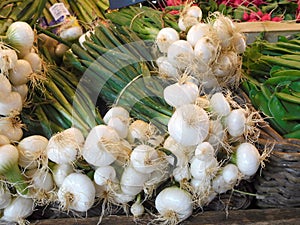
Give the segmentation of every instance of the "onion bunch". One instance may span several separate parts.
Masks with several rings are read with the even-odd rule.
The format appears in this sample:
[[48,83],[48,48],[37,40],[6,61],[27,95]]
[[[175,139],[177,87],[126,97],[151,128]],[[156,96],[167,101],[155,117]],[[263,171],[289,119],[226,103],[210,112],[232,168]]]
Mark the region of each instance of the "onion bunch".
[[[7,44],[1,44],[0,49],[0,106],[0,115],[2,116],[0,122],[0,134],[6,135],[10,141],[19,141],[23,135],[23,124],[20,120],[19,116],[28,98],[29,87],[28,86],[29,82],[35,80],[37,76],[34,75],[42,72],[42,61],[39,55],[35,53],[33,48],[34,36],[34,32],[30,26],[30,25],[25,22],[18,21],[11,24],[8,29],[4,40]],[[11,48],[6,46],[11,46]]]
[[181,79],[184,74],[196,78],[201,85],[201,90],[208,92],[225,87],[231,89],[238,86],[241,73],[241,54],[245,51],[246,45],[244,34],[240,33],[231,19],[219,13],[214,13],[205,21],[202,20],[202,10],[197,6],[193,6],[187,5],[183,10],[178,21],[181,32],[177,32],[174,28],[168,27],[162,28],[156,36],[156,43],[159,50],[162,54],[157,60],[158,69],[162,76],[177,81]]

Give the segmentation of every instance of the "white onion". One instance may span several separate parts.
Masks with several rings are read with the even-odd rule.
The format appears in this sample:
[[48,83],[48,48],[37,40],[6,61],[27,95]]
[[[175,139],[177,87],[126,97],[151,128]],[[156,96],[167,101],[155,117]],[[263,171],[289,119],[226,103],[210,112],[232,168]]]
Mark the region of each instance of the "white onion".
[[3,209],[7,207],[10,203],[12,198],[12,194],[11,194],[9,189],[7,188],[5,184],[0,183],[0,209]]
[[179,76],[179,72],[177,68],[169,61],[167,57],[163,56],[162,56],[158,58],[156,62],[157,62],[159,73],[162,77],[171,78],[175,78],[176,80]]
[[214,157],[208,157],[204,160],[200,160],[196,158],[193,158],[191,162],[190,170],[191,174],[195,179],[204,180],[208,179],[209,180],[215,175],[218,170],[218,162],[216,158]]
[[175,139],[170,136],[168,136],[165,140],[163,146],[165,148],[172,152],[175,156],[177,161],[176,160],[176,165],[175,164],[175,160],[173,156],[172,155],[166,156],[166,159],[171,165],[176,166],[180,167],[185,166],[188,164],[189,160],[189,155],[193,155],[190,153],[194,152],[194,146],[188,147],[182,145],[176,141],[175,140]]
[[223,145],[225,137],[226,137],[225,129],[224,129],[220,119],[216,119],[218,120],[210,120],[210,125],[209,134],[206,140],[208,142],[214,147],[215,151],[216,151]]
[[218,43],[211,38],[210,37],[206,37],[204,36],[197,41],[194,47],[194,52],[196,60],[198,60],[207,64],[210,64],[214,62],[218,54],[219,49],[218,48]]
[[12,84],[12,85],[16,86],[24,84],[26,84],[29,79],[29,78],[33,71],[29,62],[25,60],[21,59],[18,59],[15,66],[12,70],[11,69],[9,75],[9,79]]
[[0,115],[7,116],[11,113],[17,112],[21,112],[21,111],[23,107],[23,103],[21,95],[17,92],[12,91],[5,96],[0,96]]
[[0,134],[4,135],[8,138],[10,142],[20,141],[23,135],[22,125],[19,119],[14,118],[10,117],[0,117]]
[[236,183],[238,179],[239,171],[237,166],[231,163],[228,164],[222,168],[222,175],[224,180],[227,184],[231,184],[232,185],[236,184]]
[[13,199],[9,205],[9,206],[6,207],[3,212],[3,216],[1,219],[8,222],[15,222],[21,224],[25,223],[25,218],[29,217],[33,212],[34,210],[34,201],[30,198],[26,198],[19,196]]
[[172,106],[176,108],[186,104],[190,104],[195,102],[199,94],[199,89],[197,85],[191,82],[186,82],[182,83],[178,83],[172,84],[166,87],[163,92],[164,98],[167,103]]
[[178,40],[174,42],[169,46],[167,54],[167,57],[170,63],[179,68],[184,68],[191,63],[192,59],[193,61],[194,55],[193,48],[191,44],[185,40]]
[[198,23],[194,25],[189,29],[189,30],[186,37],[187,41],[193,46],[195,46],[198,40],[203,37],[206,36],[208,36],[211,32],[212,34],[212,30],[210,25],[206,23]]
[[6,76],[1,74],[0,75],[0,91],[1,95],[4,95],[9,94],[12,90],[12,86],[10,82]]
[[218,115],[218,116],[222,117],[226,116],[230,113],[231,109],[229,102],[227,100],[221,92],[216,92],[218,93],[213,94],[210,99],[210,104],[212,111]]
[[95,166],[106,166],[110,164],[115,161],[116,157],[114,153],[118,154],[118,143],[120,142],[120,138],[117,132],[112,128],[108,126],[104,125],[98,125],[93,127],[86,138],[82,151],[82,155],[87,162]]
[[8,137],[2,134],[0,134],[0,146],[8,144],[10,144],[10,141]]
[[131,205],[130,210],[130,211],[134,217],[137,217],[142,216],[145,210],[144,207],[141,202],[137,200],[138,201],[136,201]]
[[22,53],[22,51],[32,48],[34,40],[34,32],[28,23],[20,21],[18,21],[12,23],[7,30],[6,35],[9,44],[18,50]]
[[74,172],[73,166],[70,164],[56,164],[53,166],[52,173],[53,179],[57,187],[61,187],[62,184],[65,178],[70,174]]
[[171,136],[178,142],[183,145],[188,146],[196,145],[200,143],[207,137],[209,129],[209,118],[207,114],[203,109],[196,105],[191,104],[187,104],[177,108],[171,117],[168,123],[168,130]]
[[157,130],[157,128],[153,125],[146,122],[142,120],[135,120],[130,124],[128,133],[127,140],[130,142],[128,143],[143,142],[147,142],[152,136],[156,134]]
[[245,36],[243,34],[239,33],[235,33],[235,35],[234,35],[232,40],[233,44],[233,46],[235,50],[238,53],[236,54],[241,54],[245,52],[247,45],[245,38]]
[[159,154],[156,149],[148,145],[143,144],[135,147],[131,153],[130,158],[131,164],[132,162],[132,167],[139,172],[143,173],[148,174],[152,172],[156,169],[157,169],[159,165],[162,161],[160,158]]
[[50,160],[56,163],[61,164],[70,163],[76,160],[81,149],[84,143],[84,137],[82,133],[78,128],[72,127],[63,131],[52,136],[49,140],[49,142],[46,149],[47,155]]
[[105,115],[103,117],[103,122],[107,124],[112,117],[120,117],[125,119],[129,119],[130,118],[129,113],[126,109],[120,106],[115,106],[111,108],[105,113]]
[[215,151],[212,145],[208,142],[203,142],[199,144],[198,144],[195,151],[195,157],[200,160],[205,160],[206,158],[213,157],[215,155]]
[[226,124],[228,133],[233,137],[238,137],[242,135],[243,135],[246,130],[246,121],[245,110],[240,108],[241,109],[236,109],[232,110],[226,118]]
[[[11,69],[14,68],[15,65],[18,59],[17,53],[13,50],[5,47],[0,43],[0,74],[6,76]],[[0,90],[2,89],[0,86]]]
[[27,84],[22,84],[24,85],[12,86],[12,91],[17,92],[19,93],[21,97],[23,102],[25,102],[27,97],[28,92],[29,90]]
[[129,126],[129,120],[128,118],[116,117],[111,117],[107,124],[110,127],[114,128],[117,132],[120,138],[126,138],[128,134]]
[[101,166],[103,167],[98,167],[95,171],[94,176],[94,180],[96,184],[101,185],[106,185],[110,183],[108,182],[112,182],[116,180],[116,172],[114,168],[115,167],[109,166]]
[[[19,152],[19,160],[18,164],[22,167],[28,169],[37,168],[39,165],[40,162],[41,164],[46,157],[46,148],[48,143],[48,139],[40,135],[32,135],[24,138],[19,142],[17,147]],[[47,163],[47,159],[46,162],[44,163]]]
[[186,15],[184,16],[180,16],[180,18],[178,20],[178,26],[181,31],[186,31],[188,30],[193,26],[199,23],[199,22],[198,18],[197,18],[193,16]]
[[166,224],[176,224],[188,218],[192,214],[193,210],[193,206],[192,199],[189,193],[177,187],[173,186],[174,187],[168,187],[162,190],[157,196],[155,200],[155,206],[157,210],[162,217],[163,220],[167,221]]
[[217,17],[213,24],[213,27],[218,37],[221,42],[221,46],[224,48],[226,48],[230,47],[230,46],[232,39],[233,36],[236,29],[236,28],[231,19],[230,18],[223,15],[219,14],[218,19]]
[[147,174],[141,173],[136,170],[130,165],[126,167],[125,167],[121,177],[120,183],[121,189],[123,193],[129,196],[134,196],[141,192],[143,189],[145,183],[149,178],[149,174]]
[[232,185],[225,182],[224,177],[221,175],[217,176],[212,180],[212,188],[216,193],[221,194],[226,192],[232,188]]
[[186,11],[186,15],[189,16],[190,16],[194,17],[198,19],[198,21],[201,21],[202,17],[202,11],[200,7],[195,5],[191,5],[193,6],[188,7]]
[[33,72],[40,72],[42,69],[42,61],[40,57],[37,53],[31,52],[29,53],[23,57],[23,59],[30,63],[31,67]]
[[81,212],[85,212],[93,206],[95,198],[95,188],[94,184],[87,175],[79,173],[70,173],[64,180],[62,184],[57,193],[58,199],[61,205],[68,210],[73,210]]
[[177,31],[173,28],[169,27],[164,27],[166,28],[162,28],[158,33],[156,37],[156,43],[159,49],[162,53],[167,53],[168,51],[169,46],[174,42],[178,40],[179,40],[179,35]]
[[236,164],[239,169],[241,173],[247,176],[251,176],[255,174],[257,171],[259,167],[260,163],[260,155],[257,149],[253,144],[244,142],[246,143],[244,143],[240,144],[237,149],[235,155],[236,153]]

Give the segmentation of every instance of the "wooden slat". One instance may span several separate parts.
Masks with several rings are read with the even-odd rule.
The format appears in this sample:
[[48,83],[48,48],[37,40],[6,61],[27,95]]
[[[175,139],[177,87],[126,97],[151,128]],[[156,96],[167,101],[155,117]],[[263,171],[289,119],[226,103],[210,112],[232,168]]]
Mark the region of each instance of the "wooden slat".
[[[215,211],[208,211],[200,213],[190,218],[182,223],[184,225],[217,225],[221,224],[228,225],[240,224],[247,225],[284,225],[282,224],[291,225],[300,225],[300,208],[284,208],[280,209],[254,209],[242,210],[230,211],[227,218],[225,212]],[[98,217],[91,217],[93,218],[79,219],[72,218],[64,219],[53,219],[34,221],[30,224],[39,225],[51,225],[55,224],[72,225],[89,225],[98,223],[99,219]],[[145,218],[144,223],[143,220],[136,223],[134,222],[132,217],[120,216],[108,216],[104,217],[101,224],[117,224],[124,225],[143,224],[147,224],[146,222],[150,218]]]
[[278,22],[267,21],[263,22],[246,22],[236,23],[237,28],[242,32],[250,33],[255,32],[286,32],[291,31],[296,32],[300,32],[300,24],[291,22]]

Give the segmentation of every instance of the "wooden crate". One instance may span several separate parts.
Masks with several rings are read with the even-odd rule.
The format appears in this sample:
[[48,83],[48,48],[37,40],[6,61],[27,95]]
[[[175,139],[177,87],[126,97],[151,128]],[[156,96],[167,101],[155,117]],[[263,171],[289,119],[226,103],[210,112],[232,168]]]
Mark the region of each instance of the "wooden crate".
[[287,36],[292,35],[296,33],[300,33],[300,24],[292,22],[276,22],[267,21],[263,22],[249,22],[235,23],[239,30],[245,34],[247,39],[247,43],[252,43],[263,31],[264,35],[264,38],[268,41],[272,42],[276,42],[279,35]]
[[[192,216],[181,224],[186,225],[229,225],[239,224],[248,225],[300,225],[300,208],[284,208],[282,209],[259,209],[237,210],[229,211],[228,217],[224,211],[210,211],[202,212],[196,215]],[[80,218],[52,219],[32,221],[32,225],[51,225],[55,224],[74,225],[96,225],[100,219],[97,217],[93,217],[91,218]],[[135,223],[132,217],[118,216],[113,215],[104,217],[101,224],[118,224],[125,225],[142,224],[146,224],[141,221],[137,221]]]

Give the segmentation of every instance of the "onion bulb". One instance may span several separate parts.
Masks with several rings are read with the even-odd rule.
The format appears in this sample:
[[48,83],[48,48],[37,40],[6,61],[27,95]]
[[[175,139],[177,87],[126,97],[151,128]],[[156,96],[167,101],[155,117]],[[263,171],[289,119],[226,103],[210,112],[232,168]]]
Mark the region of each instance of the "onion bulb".
[[6,185],[2,183],[0,183],[0,209],[4,209],[5,208],[10,204],[12,197],[12,195],[10,191]]
[[166,221],[166,224],[178,224],[179,222],[184,220],[191,216],[193,211],[193,202],[191,197],[189,193],[184,190],[174,186],[170,187],[168,187],[162,190],[157,196],[155,200],[155,207],[161,216],[162,218],[159,219]]
[[89,163],[95,166],[105,166],[109,165],[114,162],[118,153],[119,148],[118,147],[120,142],[120,138],[117,132],[112,128],[106,125],[98,125],[93,127],[86,138],[82,151],[82,155],[85,160]]
[[158,165],[162,163],[162,160],[157,150],[154,148],[148,145],[143,144],[135,147],[131,153],[130,158],[131,164],[132,162],[132,167],[139,172],[143,173],[148,174],[152,172],[160,166]]
[[226,124],[228,133],[233,137],[238,137],[242,135],[243,135],[246,130],[246,124],[247,120],[245,114],[245,110],[241,108],[240,109],[236,109],[232,110],[226,118],[225,122]]
[[165,101],[170,105],[176,108],[186,104],[191,104],[195,102],[199,94],[199,89],[197,85],[191,82],[177,83],[179,82],[177,82],[166,87],[163,92]]
[[80,212],[85,212],[93,206],[95,198],[95,194],[96,192],[94,184],[88,176],[84,174],[78,173],[70,173],[64,180],[62,184],[57,193],[58,199],[58,200],[64,209],[69,210],[74,210]]
[[206,36],[199,38],[194,47],[194,52],[196,60],[198,60],[209,65],[213,63],[217,57],[219,51],[218,44],[218,43],[211,38]]
[[40,57],[37,53],[31,52],[27,54],[22,58],[25,60],[30,63],[33,72],[40,72],[42,69],[42,61]]
[[221,117],[227,116],[230,113],[231,109],[230,105],[226,98],[225,97],[221,92],[216,92],[218,93],[213,94],[210,99],[210,103],[211,109],[215,114]]
[[49,140],[49,142],[46,149],[47,155],[50,160],[58,164],[70,163],[76,160],[81,149],[84,143],[84,137],[82,133],[78,128],[72,127],[63,131],[52,136]]
[[29,62],[23,59],[18,59],[15,66],[12,70],[11,69],[9,75],[9,79],[12,84],[12,85],[16,86],[24,84],[26,84],[29,79],[29,78],[33,71],[31,66]]
[[184,40],[178,40],[174,42],[169,46],[167,54],[167,57],[170,63],[172,63],[175,67],[180,68],[185,68],[190,64],[194,57],[193,47],[192,46],[188,41]]
[[177,68],[169,61],[167,57],[163,56],[160,56],[156,61],[158,67],[159,75],[163,77],[164,78],[173,78],[177,79],[179,76],[179,72]]
[[257,171],[259,167],[260,163],[260,155],[257,149],[253,144],[245,142],[245,143],[240,144],[234,154],[233,160],[242,174],[247,176],[251,176],[255,174]]
[[0,134],[4,135],[8,138],[10,142],[20,141],[23,135],[22,124],[19,118],[20,117],[0,117]]
[[3,48],[1,44],[0,49],[0,68],[1,74],[7,74],[8,70],[13,69],[18,59],[18,58],[17,54],[15,50],[4,47]]
[[6,76],[1,74],[0,75],[0,91],[1,95],[4,95],[9,94],[12,90],[12,86],[10,82]]
[[73,166],[70,164],[55,164],[52,169],[52,173],[53,179],[57,187],[61,187],[62,184],[65,178],[70,174],[74,172]]
[[34,40],[34,32],[33,30],[28,23],[21,21],[16,21],[11,24],[8,28],[6,33],[6,37],[8,42],[12,47],[16,48],[19,52],[21,54],[25,51],[27,51],[32,48]]
[[29,198],[25,198],[20,196],[16,196],[11,202],[4,210],[3,212],[3,216],[1,219],[8,222],[14,222],[20,224],[25,224],[25,219],[31,215],[34,211],[34,203],[33,199]]
[[26,185],[25,179],[18,166],[18,159],[19,155],[18,151],[16,147],[10,144],[5,144],[7,145],[0,146],[0,175],[5,177],[11,184],[13,184],[17,191],[22,194],[26,194],[28,190],[27,187],[27,183]]
[[134,196],[141,192],[143,189],[145,182],[149,179],[150,175],[151,174],[147,174],[141,173],[136,170],[130,165],[126,167],[125,167],[120,180],[121,191],[125,194],[129,196]]
[[17,92],[12,91],[5,96],[0,96],[0,115],[5,116],[7,116],[11,114],[11,113],[20,112],[22,112],[21,111],[23,107],[23,103],[21,95]]
[[7,136],[0,134],[0,146],[7,144],[10,144],[10,141]]
[[36,168],[42,163],[47,164],[48,160],[46,160],[46,150],[45,152],[48,143],[48,139],[40,135],[32,135],[24,138],[19,142],[17,147],[19,151],[19,160],[18,164],[22,167],[27,169],[31,169]]
[[205,36],[209,36],[212,32],[211,26],[209,24],[205,23],[197,23],[197,24],[192,26],[189,30],[186,37],[187,41],[194,47],[199,39]]
[[169,27],[164,27],[166,28],[162,28],[158,33],[156,37],[156,43],[159,49],[162,53],[167,53],[168,51],[169,46],[174,42],[178,40],[179,40],[179,35],[177,31],[173,28]]
[[178,142],[183,145],[188,146],[196,145],[200,143],[207,137],[209,129],[209,118],[205,110],[200,107],[196,105],[190,104],[186,104],[188,105],[183,105],[175,110],[168,123],[168,130],[170,135]]
[[107,124],[111,118],[116,117],[120,117],[125,119],[129,119],[130,118],[129,113],[126,109],[120,106],[115,106],[111,108],[105,113],[105,115],[103,117],[103,122]]
[[13,86],[12,87],[12,91],[18,92],[19,93],[21,97],[23,102],[25,102],[27,97],[28,92],[29,90],[27,84],[21,84],[23,85]]

